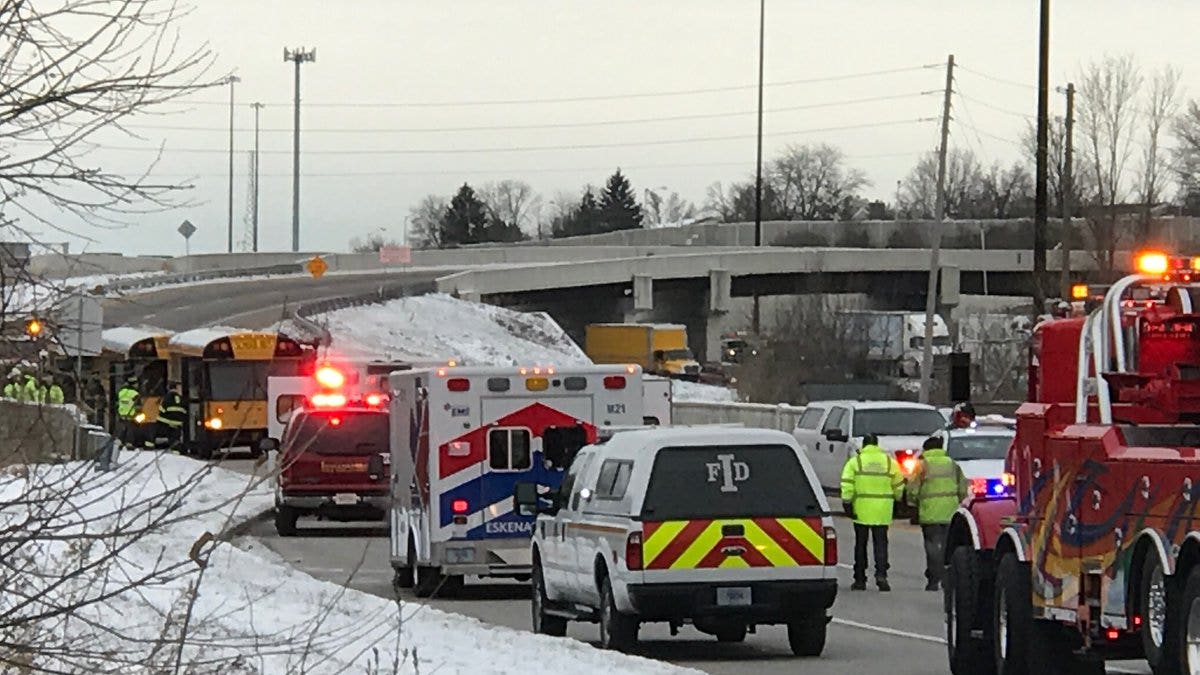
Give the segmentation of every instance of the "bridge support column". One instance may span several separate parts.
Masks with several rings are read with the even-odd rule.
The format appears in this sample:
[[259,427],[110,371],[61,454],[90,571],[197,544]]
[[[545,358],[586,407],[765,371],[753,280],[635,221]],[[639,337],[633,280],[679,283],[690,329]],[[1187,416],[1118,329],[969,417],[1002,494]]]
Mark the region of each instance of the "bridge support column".
[[731,306],[731,275],[728,270],[718,270],[709,271],[709,284],[707,308],[704,324],[704,344],[703,361],[722,361],[721,347],[722,319],[729,311]]

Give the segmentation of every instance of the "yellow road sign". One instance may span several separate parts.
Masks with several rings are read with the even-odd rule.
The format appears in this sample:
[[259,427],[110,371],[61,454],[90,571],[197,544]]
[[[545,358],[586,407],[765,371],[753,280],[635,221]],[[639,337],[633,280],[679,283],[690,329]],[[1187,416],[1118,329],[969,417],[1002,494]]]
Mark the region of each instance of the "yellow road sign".
[[328,264],[319,256],[314,256],[306,265],[306,270],[315,278],[320,278],[328,269]]

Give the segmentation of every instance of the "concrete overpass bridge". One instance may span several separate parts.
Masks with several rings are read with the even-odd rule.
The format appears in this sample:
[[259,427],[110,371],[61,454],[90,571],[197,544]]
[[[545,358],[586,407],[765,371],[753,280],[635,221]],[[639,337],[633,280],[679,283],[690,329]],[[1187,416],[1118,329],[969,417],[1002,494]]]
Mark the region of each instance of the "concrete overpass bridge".
[[[828,248],[800,249],[768,248],[694,254],[675,254],[496,269],[473,269],[438,278],[437,290],[468,299],[551,313],[573,336],[582,336],[583,325],[599,321],[669,321],[687,324],[694,352],[711,355],[719,344],[720,323],[711,319],[729,312],[732,297],[845,293],[866,293],[879,308],[922,310],[925,304],[930,252],[926,249],[891,250]],[[1024,296],[1033,293],[1033,259],[1031,251],[948,250],[943,252],[943,292],[956,288],[962,294],[983,294],[985,284],[990,295]],[[1071,268],[1078,278],[1095,270],[1095,263],[1086,252],[1073,254]],[[1056,288],[1061,261],[1050,254],[1048,288]]]

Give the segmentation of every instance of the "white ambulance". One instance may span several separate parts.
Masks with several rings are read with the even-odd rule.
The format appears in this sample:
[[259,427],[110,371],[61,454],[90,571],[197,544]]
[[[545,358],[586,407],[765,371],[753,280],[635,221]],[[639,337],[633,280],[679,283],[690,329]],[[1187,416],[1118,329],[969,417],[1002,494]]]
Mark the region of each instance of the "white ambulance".
[[639,366],[606,365],[562,368],[544,367],[452,367],[394,372],[389,376],[391,416],[391,559],[397,588],[413,588],[417,596],[449,595],[461,587],[464,575],[528,578],[531,567],[529,544],[534,518],[512,511],[513,491],[516,483],[532,481],[544,486],[557,487],[575,452],[596,439],[598,429],[643,424],[643,376]]

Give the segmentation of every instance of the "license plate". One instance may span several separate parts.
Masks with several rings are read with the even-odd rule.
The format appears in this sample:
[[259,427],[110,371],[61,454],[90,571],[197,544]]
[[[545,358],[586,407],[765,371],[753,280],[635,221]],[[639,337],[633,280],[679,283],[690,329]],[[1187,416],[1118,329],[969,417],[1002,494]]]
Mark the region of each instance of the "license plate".
[[716,600],[718,606],[749,606],[752,602],[751,587],[726,587],[716,589]]
[[334,495],[333,502],[338,505],[352,505],[359,502],[359,497],[357,494],[349,493],[340,493]]

